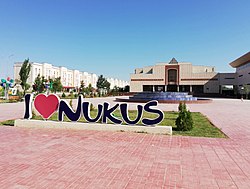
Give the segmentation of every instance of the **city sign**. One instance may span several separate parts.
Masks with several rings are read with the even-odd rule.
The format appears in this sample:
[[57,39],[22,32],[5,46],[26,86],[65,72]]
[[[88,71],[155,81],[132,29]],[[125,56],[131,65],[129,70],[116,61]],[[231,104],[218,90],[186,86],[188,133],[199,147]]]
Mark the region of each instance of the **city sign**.
[[[164,118],[164,114],[161,110],[157,108],[158,102],[154,100],[148,102],[143,105],[137,105],[137,117],[133,120],[129,119],[128,108],[128,103],[124,103],[118,104],[118,103],[112,106],[107,102],[103,102],[103,104],[98,104],[97,109],[97,114],[94,118],[90,116],[90,109],[91,103],[87,101],[83,100],[82,95],[79,95],[78,100],[77,107],[74,111],[67,101],[63,99],[60,99],[57,95],[53,94],[48,95],[44,94],[38,94],[35,98],[33,103],[34,107],[45,120],[49,119],[55,112],[58,112],[58,121],[63,121],[64,115],[71,121],[78,121],[82,116],[87,122],[91,123],[95,122],[108,123],[108,120],[115,124],[122,124],[123,122],[128,125],[133,125],[137,124],[141,121],[145,125],[156,125],[160,123]],[[32,119],[32,110],[33,94],[25,94],[25,112],[24,119]],[[143,117],[143,111],[153,114],[157,115],[155,119]],[[115,110],[119,110],[122,118],[115,117],[113,114]]]

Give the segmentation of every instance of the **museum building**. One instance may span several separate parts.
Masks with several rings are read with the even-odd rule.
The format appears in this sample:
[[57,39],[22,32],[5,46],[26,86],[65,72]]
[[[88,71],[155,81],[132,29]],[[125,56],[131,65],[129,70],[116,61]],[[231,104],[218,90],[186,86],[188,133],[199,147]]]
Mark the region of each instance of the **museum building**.
[[244,55],[233,61],[230,65],[234,68],[237,68],[235,73],[217,73],[214,66],[199,66],[193,65],[189,62],[178,62],[174,57],[170,62],[158,63],[153,66],[149,66],[141,68],[137,68],[133,74],[130,74],[130,92],[156,91],[160,91],[181,92],[189,92],[195,94],[207,93],[214,94],[222,94],[229,91],[233,94],[236,89],[239,92],[244,85],[250,85],[250,51]]
[[250,86],[250,52],[249,52],[244,55],[240,57],[229,64],[234,68],[236,68],[236,78],[238,87],[240,88],[247,85]]

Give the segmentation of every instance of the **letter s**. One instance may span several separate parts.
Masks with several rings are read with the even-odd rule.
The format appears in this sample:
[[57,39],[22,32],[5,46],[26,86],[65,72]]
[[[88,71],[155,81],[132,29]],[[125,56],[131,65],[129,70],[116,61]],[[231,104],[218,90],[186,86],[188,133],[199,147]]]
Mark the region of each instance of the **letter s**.
[[144,107],[144,110],[147,112],[156,114],[160,115],[158,117],[154,119],[150,119],[144,118],[142,121],[143,124],[146,125],[154,125],[158,124],[162,122],[164,118],[164,114],[163,111],[162,111],[158,109],[152,109],[151,106],[156,106],[158,105],[158,101],[154,100],[153,101],[149,101]]

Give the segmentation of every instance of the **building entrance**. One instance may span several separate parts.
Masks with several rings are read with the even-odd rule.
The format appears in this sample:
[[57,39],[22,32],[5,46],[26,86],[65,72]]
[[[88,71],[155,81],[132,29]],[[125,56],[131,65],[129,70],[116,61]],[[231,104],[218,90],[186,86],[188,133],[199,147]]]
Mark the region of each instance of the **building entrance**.
[[177,92],[177,85],[167,85],[167,91],[170,92]]
[[146,92],[153,92],[153,85],[143,85],[143,91]]

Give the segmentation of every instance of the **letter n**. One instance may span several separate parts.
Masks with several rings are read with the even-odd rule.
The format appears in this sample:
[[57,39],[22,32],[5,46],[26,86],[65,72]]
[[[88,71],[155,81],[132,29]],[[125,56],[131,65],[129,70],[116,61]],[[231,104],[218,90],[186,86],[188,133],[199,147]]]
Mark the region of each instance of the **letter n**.
[[79,95],[78,99],[78,103],[77,108],[75,112],[74,111],[71,107],[67,101],[63,100],[60,101],[59,106],[58,119],[59,121],[63,121],[64,113],[68,118],[69,120],[74,121],[78,121],[80,119],[81,115],[81,105],[83,100],[82,99],[82,95]]

